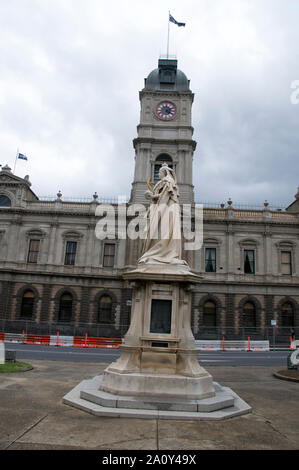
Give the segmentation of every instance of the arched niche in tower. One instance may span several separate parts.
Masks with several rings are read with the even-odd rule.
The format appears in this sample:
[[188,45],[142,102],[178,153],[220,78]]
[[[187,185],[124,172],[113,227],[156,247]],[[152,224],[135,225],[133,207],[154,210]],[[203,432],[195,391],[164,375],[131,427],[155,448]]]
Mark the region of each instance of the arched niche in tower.
[[155,161],[154,166],[154,175],[153,173],[154,184],[156,184],[159,180],[159,171],[163,163],[167,163],[170,168],[173,168],[173,161],[171,156],[165,153],[160,153],[162,154],[158,155]]

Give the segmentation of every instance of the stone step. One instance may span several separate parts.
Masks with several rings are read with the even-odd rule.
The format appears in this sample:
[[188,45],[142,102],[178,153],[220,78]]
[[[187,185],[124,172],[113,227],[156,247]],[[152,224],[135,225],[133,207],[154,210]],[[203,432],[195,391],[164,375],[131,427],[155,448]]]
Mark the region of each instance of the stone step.
[[125,409],[146,410],[175,411],[198,412],[210,412],[234,406],[234,397],[229,393],[225,391],[215,383],[216,396],[199,400],[187,400],[171,398],[152,398],[121,396],[99,390],[102,377],[94,377],[91,381],[86,381],[84,386],[80,393],[80,398],[103,407],[121,408]]
[[86,380],[80,383],[67,394],[63,397],[62,401],[66,404],[97,416],[119,417],[150,419],[196,420],[215,421],[226,419],[243,415],[251,412],[251,407],[245,402],[234,392],[230,389],[226,387],[220,387],[215,382],[216,395],[218,394],[217,390],[221,389],[224,394],[229,395],[234,398],[234,405],[225,407],[217,410],[208,412],[198,411],[181,411],[169,410],[126,408],[109,407],[94,403],[81,397],[81,392],[94,394],[98,385],[98,379],[94,380]]

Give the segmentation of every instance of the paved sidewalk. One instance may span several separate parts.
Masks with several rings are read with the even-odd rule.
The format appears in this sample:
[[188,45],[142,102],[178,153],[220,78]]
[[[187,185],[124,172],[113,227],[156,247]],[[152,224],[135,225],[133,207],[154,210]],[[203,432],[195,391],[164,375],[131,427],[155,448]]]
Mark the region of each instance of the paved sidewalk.
[[150,419],[144,420],[140,419],[96,417],[62,403],[62,397],[84,379],[94,377],[103,371],[107,364],[79,363],[31,360],[33,370],[21,373],[0,375],[0,450],[98,450],[102,449],[121,450],[217,450],[299,450],[299,384],[274,378],[273,374],[279,368],[267,367],[236,367],[210,366],[204,367],[212,374],[214,381],[231,388],[252,407],[253,413],[219,422],[195,421],[174,421]]

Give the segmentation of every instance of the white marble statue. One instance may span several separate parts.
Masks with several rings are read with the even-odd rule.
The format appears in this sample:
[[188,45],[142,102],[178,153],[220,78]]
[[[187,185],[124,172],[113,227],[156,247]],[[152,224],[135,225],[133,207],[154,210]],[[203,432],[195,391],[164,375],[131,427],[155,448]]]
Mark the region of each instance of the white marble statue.
[[186,261],[181,259],[182,248],[181,247],[181,220],[179,200],[179,194],[175,172],[164,163],[159,172],[159,180],[152,190],[147,190],[144,196],[152,202],[147,212],[146,237],[141,258],[138,261],[138,265],[142,264],[187,265]]

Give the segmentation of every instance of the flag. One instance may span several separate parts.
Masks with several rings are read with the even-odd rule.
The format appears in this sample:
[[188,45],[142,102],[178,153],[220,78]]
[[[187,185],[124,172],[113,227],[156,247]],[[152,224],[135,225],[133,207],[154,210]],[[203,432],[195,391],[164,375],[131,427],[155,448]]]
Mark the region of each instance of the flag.
[[180,27],[181,26],[185,26],[185,23],[179,22],[176,21],[170,13],[169,14],[169,21],[174,23],[175,24]]
[[18,156],[19,159],[28,160],[27,156],[26,156],[23,154],[19,153]]

